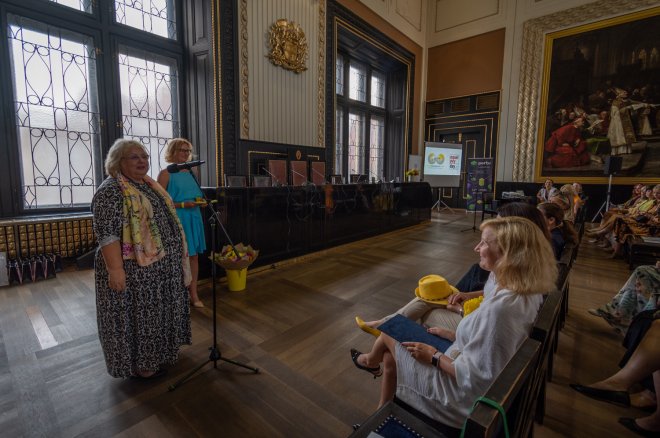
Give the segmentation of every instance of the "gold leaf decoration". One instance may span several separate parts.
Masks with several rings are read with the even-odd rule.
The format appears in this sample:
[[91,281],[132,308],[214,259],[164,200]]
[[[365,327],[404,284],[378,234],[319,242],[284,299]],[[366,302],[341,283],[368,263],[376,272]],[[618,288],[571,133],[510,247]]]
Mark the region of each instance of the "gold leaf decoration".
[[305,34],[301,27],[294,22],[283,19],[279,19],[270,27],[269,34],[269,48],[270,52],[268,56],[272,63],[286,69],[299,74],[307,69],[306,63],[308,55],[308,48]]

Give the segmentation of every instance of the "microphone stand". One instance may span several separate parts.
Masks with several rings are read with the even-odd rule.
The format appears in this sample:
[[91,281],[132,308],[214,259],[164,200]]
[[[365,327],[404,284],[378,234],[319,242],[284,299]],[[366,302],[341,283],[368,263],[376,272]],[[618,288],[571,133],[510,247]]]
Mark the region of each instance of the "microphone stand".
[[224,235],[227,239],[236,257],[239,255],[217,212],[210,201],[205,195],[197,179],[193,178],[206,202],[206,206],[210,214],[209,223],[211,230],[211,257],[212,263],[211,267],[212,275],[212,310],[213,332],[213,343],[209,350],[209,358],[199,365],[191,370],[184,376],[168,387],[168,391],[173,391],[209,363],[213,362],[213,368],[217,369],[217,361],[222,361],[251,370],[256,374],[259,373],[259,369],[234,360],[223,357],[218,347],[217,340],[217,310],[216,306],[217,302],[216,282],[217,276],[217,268],[215,260],[215,255],[217,247],[216,240],[216,224],[219,224]]

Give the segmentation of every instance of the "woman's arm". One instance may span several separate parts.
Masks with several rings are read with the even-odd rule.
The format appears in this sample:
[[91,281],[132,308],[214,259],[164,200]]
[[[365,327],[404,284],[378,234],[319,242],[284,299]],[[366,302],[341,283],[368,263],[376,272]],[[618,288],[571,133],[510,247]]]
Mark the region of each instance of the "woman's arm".
[[123,261],[121,253],[121,248],[120,241],[116,240],[100,248],[109,274],[108,279],[109,287],[114,290],[121,292],[126,289],[126,276],[123,265]]
[[157,178],[157,182],[166,190],[169,183],[170,175],[169,171],[166,169],[162,169]]

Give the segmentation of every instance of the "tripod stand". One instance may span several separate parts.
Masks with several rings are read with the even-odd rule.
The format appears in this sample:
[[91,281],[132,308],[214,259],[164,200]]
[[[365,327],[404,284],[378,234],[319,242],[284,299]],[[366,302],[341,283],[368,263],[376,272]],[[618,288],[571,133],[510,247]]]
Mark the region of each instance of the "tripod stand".
[[[475,199],[475,209],[473,212],[473,226],[462,230],[459,232],[463,232],[471,230],[474,232],[478,231],[478,229],[476,226],[477,209],[476,208],[480,203],[480,201],[477,201],[475,195],[476,192],[473,192],[472,195],[473,199]],[[481,203],[482,207],[483,209],[483,203]],[[467,213],[467,208],[466,211]]]
[[608,186],[607,190],[606,201],[602,204],[597,212],[594,216],[591,222],[596,222],[596,217],[597,219],[598,215],[608,211],[610,207],[611,191],[612,179],[613,175],[611,172],[609,175]]
[[[438,187],[438,199],[432,207],[431,210],[435,209],[437,207],[438,212],[444,211],[445,210],[449,210],[451,214],[454,214],[454,211],[443,201],[442,200],[442,196],[441,189],[442,188]],[[441,205],[444,207],[440,208],[440,206]]]
[[[232,249],[237,256],[239,252],[235,249],[234,245],[211,202],[205,196],[206,205],[212,214],[209,219],[209,223],[211,230],[211,256],[212,262],[211,266],[212,274],[212,296],[213,344],[209,349],[210,353],[208,359],[190,371],[184,376],[168,387],[168,391],[173,391],[190,378],[207,364],[213,362],[213,367],[217,369],[217,363],[219,360],[248,369],[255,373],[259,373],[259,369],[247,365],[233,360],[222,357],[222,356],[217,344],[217,310],[216,305],[217,301],[216,286],[217,273],[216,272],[217,267],[214,258],[216,251],[216,224],[219,224]],[[199,186],[199,182],[195,179],[202,194],[201,186]]]

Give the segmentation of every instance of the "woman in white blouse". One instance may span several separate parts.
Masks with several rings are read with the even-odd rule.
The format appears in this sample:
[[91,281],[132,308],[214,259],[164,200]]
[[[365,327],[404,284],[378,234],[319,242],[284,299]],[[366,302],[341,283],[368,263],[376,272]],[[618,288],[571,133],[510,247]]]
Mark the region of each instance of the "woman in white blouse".
[[380,406],[397,397],[433,419],[453,428],[461,426],[475,400],[484,393],[529,334],[543,299],[542,294],[553,290],[557,272],[555,264],[546,262],[554,259],[552,247],[537,225],[519,216],[490,219],[481,225],[481,240],[474,250],[479,253],[481,267],[492,272],[484,290],[484,299],[479,308],[462,319],[455,332],[440,328],[430,328],[429,332],[454,342],[443,354],[430,345],[414,342],[398,342],[384,333],[380,336],[369,353],[359,355],[354,360],[357,366],[379,376],[383,363]]

